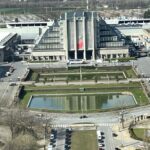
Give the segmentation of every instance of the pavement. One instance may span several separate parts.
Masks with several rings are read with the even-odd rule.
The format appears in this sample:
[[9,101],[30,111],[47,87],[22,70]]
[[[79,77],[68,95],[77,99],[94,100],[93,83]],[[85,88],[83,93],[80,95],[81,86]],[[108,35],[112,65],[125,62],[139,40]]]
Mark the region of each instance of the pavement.
[[22,63],[26,65],[28,66],[26,67],[33,69],[46,68],[46,69],[51,68],[66,68],[67,66],[66,62],[56,62],[46,63],[48,62],[42,63],[28,63],[24,61]]
[[54,149],[55,150],[63,150],[65,145],[65,138],[66,134],[65,129],[58,129],[57,132],[56,146]]
[[150,64],[150,57],[140,57],[142,58],[138,58],[138,60],[133,62],[134,63],[132,63],[135,68],[136,66],[136,72],[137,70],[138,74],[140,74],[145,77],[150,77],[150,66],[149,68]]

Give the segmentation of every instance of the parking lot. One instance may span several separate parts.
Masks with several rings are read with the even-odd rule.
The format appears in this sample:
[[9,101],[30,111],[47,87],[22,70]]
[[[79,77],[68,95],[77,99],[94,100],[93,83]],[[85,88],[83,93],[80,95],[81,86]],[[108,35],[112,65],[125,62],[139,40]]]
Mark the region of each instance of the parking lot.
[[145,77],[150,77],[150,66],[149,68],[150,64],[150,57],[144,57],[140,58],[136,61],[135,62],[133,65],[136,66],[136,70],[137,72]]
[[70,128],[66,128],[68,129],[52,129],[51,132],[50,137],[50,141],[48,147],[49,149],[47,150],[70,150],[71,148],[71,143],[72,129]]
[[110,127],[103,126],[99,126],[97,129],[97,134],[98,142],[99,150],[114,150],[115,148],[114,144],[112,131]]
[[[49,149],[47,150],[84,150],[84,149],[88,150],[92,148],[92,150],[97,150],[98,147],[98,150],[117,150],[117,147],[119,149],[116,145],[114,138],[115,136],[116,138],[117,134],[113,133],[111,127],[105,126],[99,126],[98,125],[97,130],[91,130],[91,128],[84,128],[84,131],[82,127],[76,128],[62,128],[52,129],[51,131],[49,145]],[[88,143],[87,144],[87,139],[88,139]],[[90,139],[91,137],[91,140],[89,140]]]

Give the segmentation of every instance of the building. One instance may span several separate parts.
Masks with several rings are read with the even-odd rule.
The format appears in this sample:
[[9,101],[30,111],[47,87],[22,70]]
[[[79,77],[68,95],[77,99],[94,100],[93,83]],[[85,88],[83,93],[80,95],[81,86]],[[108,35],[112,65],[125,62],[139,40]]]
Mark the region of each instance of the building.
[[20,37],[16,34],[10,33],[6,33],[6,32],[2,34],[1,33],[0,40],[0,62],[9,61],[13,61],[14,55],[15,49],[16,51],[16,46],[18,42],[20,39]]
[[134,27],[136,28],[130,27],[117,27],[118,30],[124,35],[130,37],[132,41],[136,46],[140,47],[144,47],[145,50],[150,51],[150,29],[145,29],[141,27]]
[[74,60],[81,59],[86,60],[107,59],[123,57],[128,57],[129,55],[128,45],[127,45],[123,36],[112,27],[106,24],[104,20],[101,18],[97,12],[69,12],[60,16],[60,19],[54,21],[53,25],[48,27],[39,37],[36,43],[31,56],[31,60],[36,61],[66,61],[74,59]]

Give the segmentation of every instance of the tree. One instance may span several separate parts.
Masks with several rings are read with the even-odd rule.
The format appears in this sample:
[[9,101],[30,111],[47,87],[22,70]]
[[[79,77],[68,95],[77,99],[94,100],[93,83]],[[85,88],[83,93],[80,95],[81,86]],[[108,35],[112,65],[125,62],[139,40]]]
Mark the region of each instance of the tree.
[[145,10],[144,17],[145,18],[150,18],[150,10],[149,8],[146,12]]
[[7,124],[10,129],[12,138],[12,139],[16,137],[18,134],[23,133],[23,134],[30,133],[33,135],[35,134],[33,128],[32,128],[34,124],[34,120],[32,115],[31,117],[31,115],[26,113],[22,110],[17,109],[15,110],[11,110],[11,111],[7,113],[7,116],[5,122],[6,120],[6,126]]
[[69,78],[67,76],[66,81],[67,86],[69,82]]
[[38,146],[34,137],[30,135],[26,134],[25,135],[21,134],[19,135],[15,138],[7,143],[4,149],[5,150],[38,150]]
[[98,76],[96,74],[95,79],[95,83],[99,82],[98,81]]
[[115,75],[116,80],[118,83],[119,79],[118,75]]
[[13,111],[9,111],[11,112],[8,112],[6,120],[6,124],[9,126],[11,133],[12,140],[14,137],[15,131],[17,119],[17,117],[15,117],[15,113]]
[[47,81],[47,77],[44,77],[43,83],[45,84]]

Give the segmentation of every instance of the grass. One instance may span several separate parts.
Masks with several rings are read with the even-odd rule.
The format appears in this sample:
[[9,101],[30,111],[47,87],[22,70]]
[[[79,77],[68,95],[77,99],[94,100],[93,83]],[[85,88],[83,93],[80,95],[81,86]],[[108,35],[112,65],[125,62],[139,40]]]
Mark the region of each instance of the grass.
[[150,137],[148,138],[146,138],[145,133],[146,133],[148,129],[142,128],[133,128],[133,132],[135,136],[135,138],[142,140],[146,140],[150,141]]
[[[82,74],[82,78],[83,82],[85,80],[95,80],[96,76],[97,78],[97,80],[103,80],[101,79],[108,80],[108,76],[109,78],[109,80],[121,79],[125,79],[124,75],[122,75],[124,74],[119,72],[113,73],[109,72],[105,73],[102,72],[92,73],[83,72]],[[48,79],[52,79],[56,81],[66,81],[67,78],[70,81],[79,81],[80,79],[80,75],[79,73],[71,74],[67,73],[65,74],[61,73],[63,74],[59,73],[60,74],[50,73],[52,74],[48,73],[50,74],[40,74],[39,78],[44,80],[45,78],[48,82],[48,80],[51,81]],[[38,77],[38,73],[34,72],[33,72],[31,77],[30,80],[37,81],[37,77],[36,79],[35,76]]]
[[72,142],[71,146],[72,150],[97,150],[98,148],[96,135],[96,131],[94,130],[87,130],[89,131],[83,130],[85,131],[75,131],[73,132],[71,140]]
[[67,89],[65,88],[70,89],[75,89],[84,88],[88,89],[90,88],[94,89],[99,88],[97,89],[102,88],[107,88],[122,87],[127,87],[125,88],[135,87],[140,88],[141,86],[142,85],[138,82],[131,82],[127,84],[120,83],[112,84],[107,85],[109,84],[101,84],[89,85],[91,84],[87,85],[65,85],[67,86],[62,85],[56,86],[58,85],[54,86],[56,85],[42,86],[26,85],[25,88],[25,90],[32,89],[30,90],[43,89]]
[[84,88],[85,89],[84,92],[85,94],[91,92],[89,93],[100,92],[119,92],[117,93],[124,92],[131,92],[134,96],[139,105],[141,105],[148,104],[148,100],[143,91],[141,87],[140,83],[136,82],[131,83],[127,84],[108,84],[110,85],[105,84],[87,85],[77,85],[55,86],[41,86],[37,87],[32,85],[25,86],[24,91],[21,98],[21,105],[24,107],[26,107],[29,100],[30,96],[38,94],[57,94],[79,93],[83,93],[83,91],[80,91],[80,88]]
[[143,105],[148,104],[148,100],[145,94],[144,93],[142,88],[140,89],[136,88],[134,89],[130,89],[130,92],[132,92],[136,100],[139,105]]
[[[112,80],[125,79],[123,73],[124,72],[128,79],[129,78],[135,78],[137,77],[135,73],[132,69],[132,67],[128,66],[123,66],[121,67],[97,67],[99,68],[93,67],[83,67],[81,68],[83,76],[83,80],[95,80],[95,78],[98,80],[107,80],[107,79],[109,75],[109,79]],[[38,75],[40,79],[45,79],[50,82],[53,81],[53,80],[53,78],[57,80],[58,81],[67,81],[65,80],[71,81],[75,81],[80,80],[80,68],[78,67],[73,67],[75,68],[61,69],[50,69],[46,68],[42,69],[32,70],[30,74],[29,75],[27,80],[39,81],[39,79],[34,78],[35,74],[40,74]],[[59,78],[63,78],[64,79],[59,80]],[[70,74],[72,73],[77,73],[75,74]],[[64,74],[65,72],[66,74],[66,75]],[[48,80],[51,79],[52,79],[52,80]],[[90,75],[89,73],[90,71]]]
[[126,74],[127,78],[136,78],[137,77],[134,71],[132,70],[134,69],[127,69],[129,70],[125,70],[124,73]]

